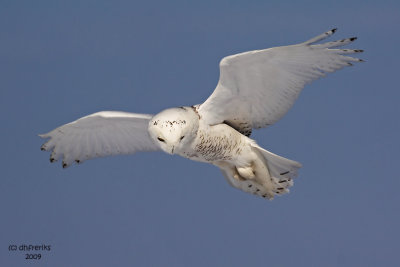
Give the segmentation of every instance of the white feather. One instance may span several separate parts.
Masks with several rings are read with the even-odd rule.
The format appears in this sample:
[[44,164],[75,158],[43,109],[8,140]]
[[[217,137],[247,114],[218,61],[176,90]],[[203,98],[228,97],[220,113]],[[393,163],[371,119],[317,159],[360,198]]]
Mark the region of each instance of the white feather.
[[67,167],[74,162],[80,163],[88,159],[112,155],[125,154],[131,154],[140,151],[154,151],[159,149],[150,138],[147,130],[149,121],[153,115],[111,111],[103,111],[86,116],[57,128],[46,134],[38,135],[43,138],[51,138],[42,146],[42,150],[51,151],[50,161],[63,160],[63,167]]
[[346,56],[343,54],[362,52],[362,50],[336,49],[329,49],[347,44],[355,40],[355,37],[318,45],[313,44],[333,34],[337,30],[334,29],[300,44],[272,48],[241,53],[223,58],[220,63],[220,78],[216,88],[212,94],[199,108],[199,112],[206,123],[213,125],[228,121],[238,121],[247,122],[253,128],[265,127],[278,121],[291,107],[306,84],[323,76],[327,73],[335,71],[352,64],[350,62],[362,60]]

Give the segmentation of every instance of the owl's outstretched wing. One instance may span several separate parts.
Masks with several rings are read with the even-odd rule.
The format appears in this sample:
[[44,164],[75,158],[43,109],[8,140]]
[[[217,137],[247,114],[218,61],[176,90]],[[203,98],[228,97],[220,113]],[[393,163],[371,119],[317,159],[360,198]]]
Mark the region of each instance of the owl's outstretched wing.
[[148,123],[152,116],[147,114],[137,114],[124,112],[110,111],[102,111],[81,118],[75,121],[59,127],[46,134],[38,135],[43,138],[50,138],[46,143],[42,145],[41,149],[47,151],[52,151],[49,161],[53,162],[62,159],[62,165],[64,168],[72,164],[73,162],[80,163],[88,159],[120,154],[131,154],[140,151],[154,151],[159,149],[152,141],[148,133]]
[[249,135],[252,128],[262,128],[274,123],[284,116],[294,103],[302,89],[306,84],[323,76],[327,73],[333,72],[351,64],[362,60],[347,56],[349,54],[363,52],[362,50],[344,49],[333,49],[353,42],[357,37],[343,39],[338,41],[314,44],[332,35],[337,29],[333,29],[309,40],[299,44],[246,52],[223,58],[220,63],[220,76],[218,84],[211,96],[199,107],[199,113],[207,124],[213,125],[221,123],[226,123],[244,134]]

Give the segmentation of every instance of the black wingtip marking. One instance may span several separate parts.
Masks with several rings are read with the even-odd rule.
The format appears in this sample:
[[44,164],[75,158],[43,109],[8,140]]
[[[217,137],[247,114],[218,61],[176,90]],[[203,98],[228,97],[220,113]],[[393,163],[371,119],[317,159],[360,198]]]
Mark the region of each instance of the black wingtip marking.
[[50,162],[52,163],[56,160],[54,158],[50,158]]
[[45,148],[43,146],[39,149],[41,149],[41,151],[45,151]]
[[284,175],[289,173],[291,171],[285,171],[287,172],[280,173],[280,175]]
[[330,31],[333,33],[335,33],[337,30],[337,28],[334,28]]
[[78,164],[80,163],[80,160],[79,161],[78,159],[74,161]]
[[357,37],[353,37],[349,38],[350,41],[354,41],[357,40]]

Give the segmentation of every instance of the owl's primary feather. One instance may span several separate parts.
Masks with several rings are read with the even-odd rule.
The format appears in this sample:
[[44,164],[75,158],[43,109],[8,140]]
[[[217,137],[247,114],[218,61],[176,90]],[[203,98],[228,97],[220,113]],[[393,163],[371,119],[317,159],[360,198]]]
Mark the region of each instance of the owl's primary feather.
[[354,41],[356,37],[318,44],[316,43],[334,34],[337,29],[333,29],[303,43],[241,53],[223,58],[220,63],[220,79],[213,93],[204,103],[196,106],[167,109],[154,116],[150,115],[111,111],[98,112],[62,126],[40,136],[49,140],[42,146],[42,150],[51,151],[50,162],[62,159],[63,168],[74,162],[79,163],[91,158],[120,154],[130,154],[139,151],[152,151],[160,149],[171,154],[177,154],[193,160],[210,163],[220,168],[229,183],[243,191],[271,199],[275,196],[289,192],[301,164],[274,154],[258,146],[255,141],[249,138],[252,129],[265,127],[274,123],[287,113],[306,84],[327,74],[363,60],[347,56],[363,50],[337,49]]

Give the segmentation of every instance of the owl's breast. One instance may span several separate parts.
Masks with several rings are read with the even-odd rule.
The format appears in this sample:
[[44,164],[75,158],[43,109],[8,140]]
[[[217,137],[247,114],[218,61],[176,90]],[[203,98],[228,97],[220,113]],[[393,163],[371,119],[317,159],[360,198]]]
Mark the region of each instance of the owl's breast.
[[224,124],[219,124],[219,125],[199,127],[196,138],[194,140],[191,146],[190,151],[186,151],[183,156],[195,160],[205,162],[209,162],[225,160],[231,160],[241,153],[242,149],[244,145],[243,138],[244,136],[229,126]]

